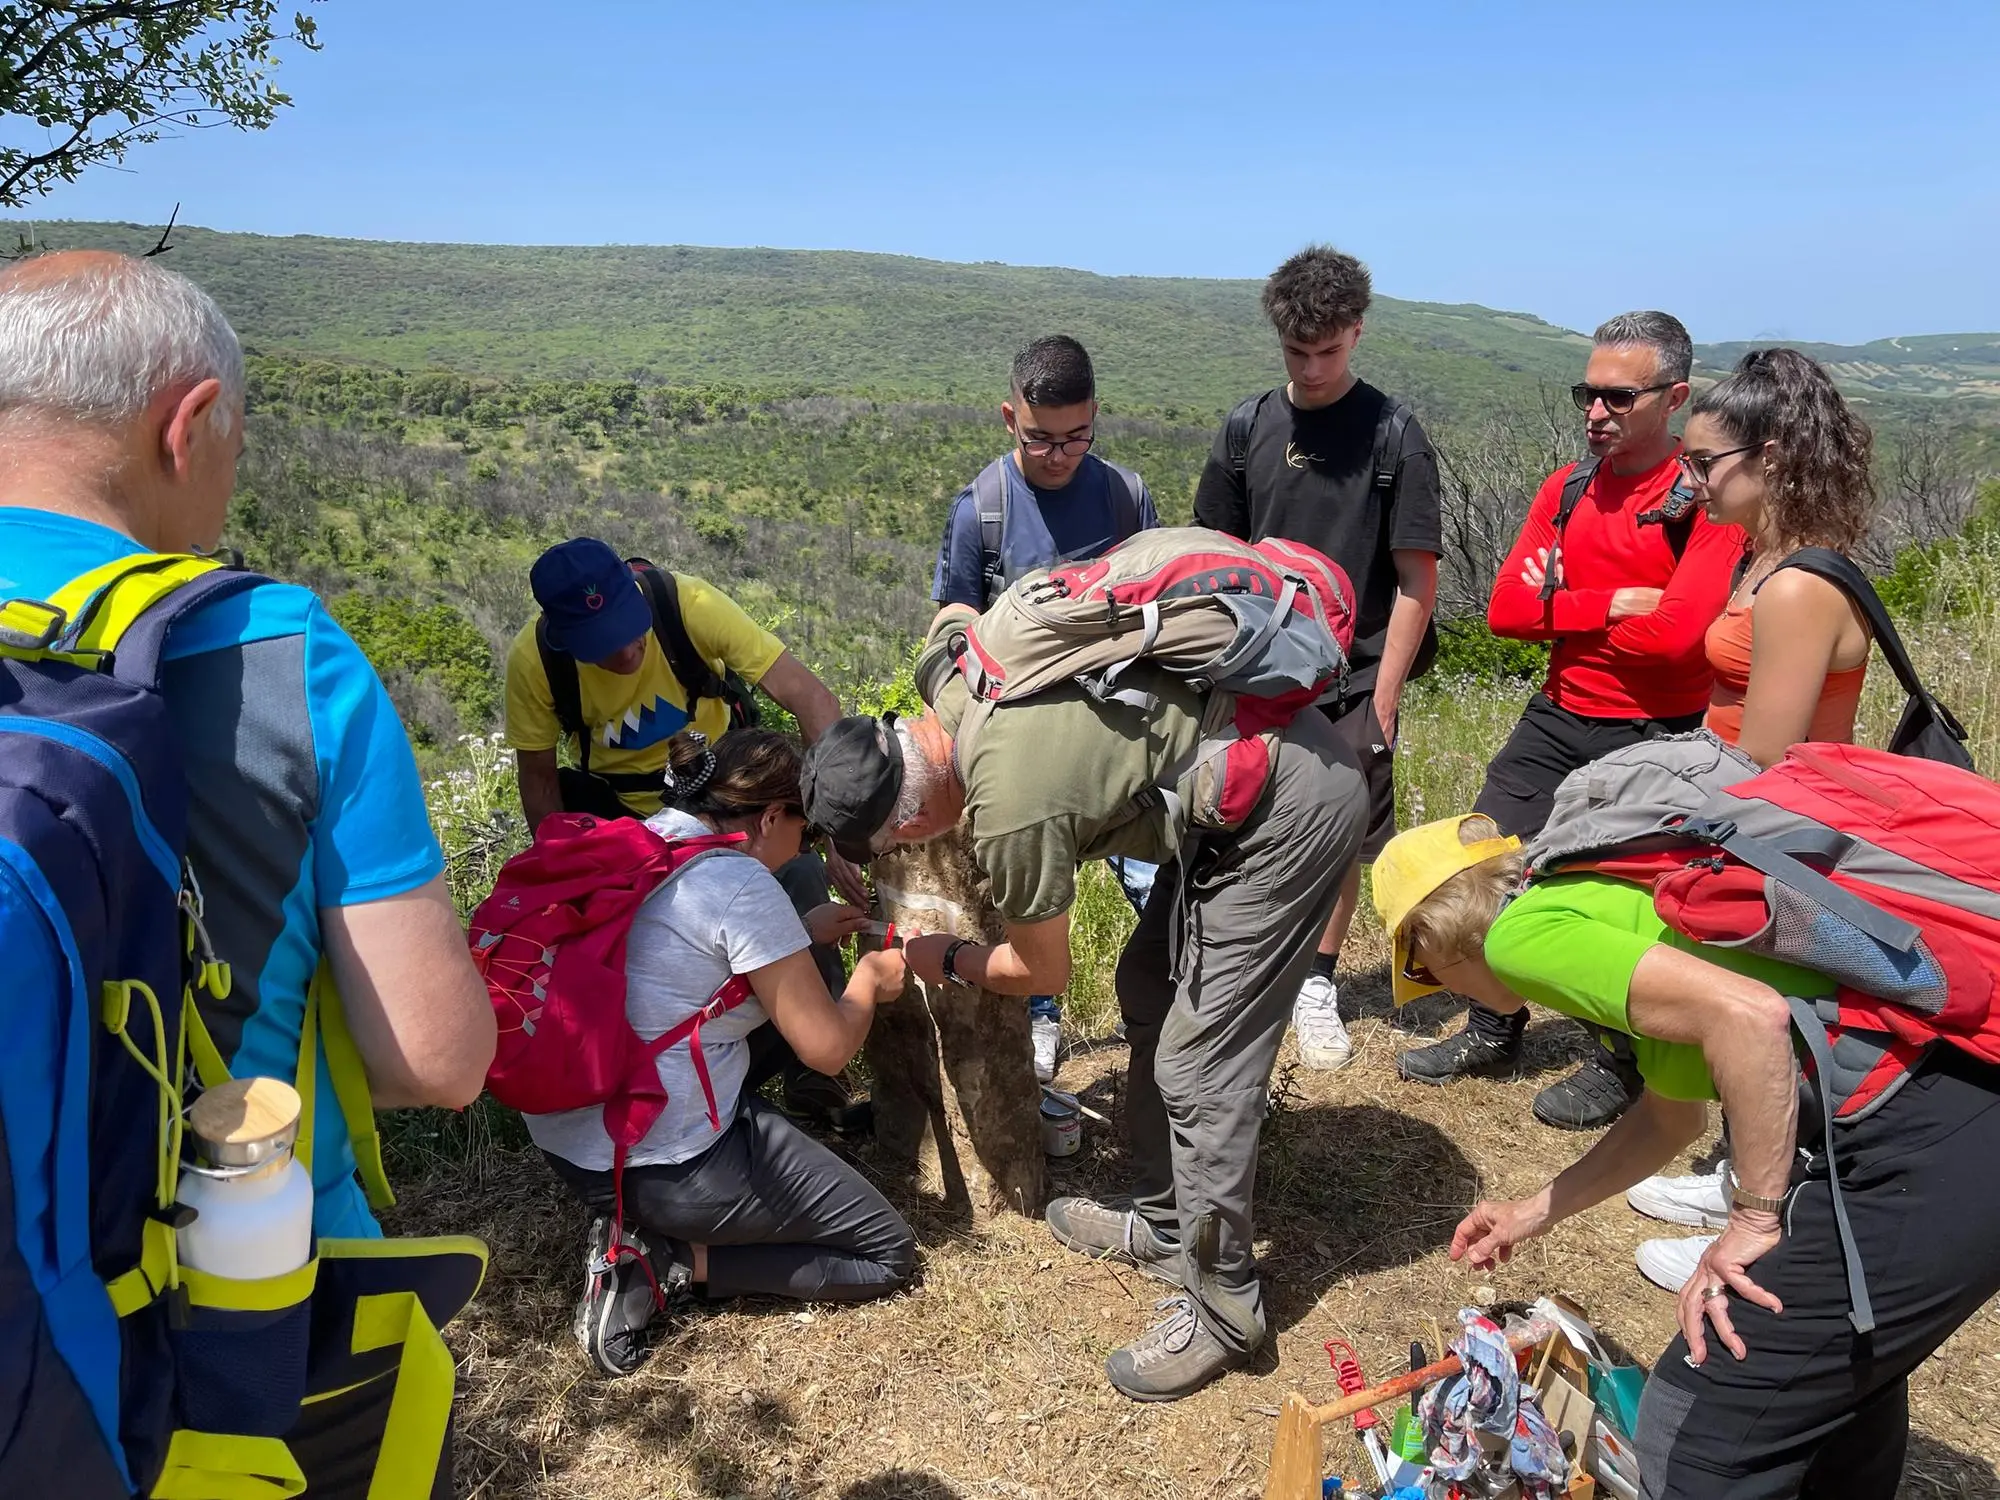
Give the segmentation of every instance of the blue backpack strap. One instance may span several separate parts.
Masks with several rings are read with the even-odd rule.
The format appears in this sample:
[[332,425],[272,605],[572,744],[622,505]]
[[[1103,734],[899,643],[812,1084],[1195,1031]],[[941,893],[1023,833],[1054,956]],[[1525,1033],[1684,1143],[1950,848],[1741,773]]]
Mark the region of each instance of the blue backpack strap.
[[981,470],[973,482],[973,494],[980,535],[982,592],[982,609],[991,605],[1006,586],[1003,550],[1007,487],[1007,477],[1003,469],[1009,460],[1003,456]]
[[260,575],[184,554],[139,554],[129,555],[81,576],[54,594],[50,603],[64,613],[65,622],[53,650],[95,660],[98,667],[122,682],[156,691],[167,635],[175,623],[200,606],[269,581]]

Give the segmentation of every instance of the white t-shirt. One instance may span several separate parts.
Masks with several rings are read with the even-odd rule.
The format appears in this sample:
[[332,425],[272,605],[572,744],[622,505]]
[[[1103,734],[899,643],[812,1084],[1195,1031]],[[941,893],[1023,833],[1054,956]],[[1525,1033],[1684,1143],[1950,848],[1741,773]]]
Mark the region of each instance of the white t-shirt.
[[[773,875],[752,857],[731,852],[705,857],[649,896],[635,917],[628,936],[626,1013],[641,1039],[657,1038],[706,1004],[732,974],[750,973],[810,946],[800,917]],[[627,1156],[627,1165],[659,1165],[689,1160],[711,1147],[717,1137],[688,1043],[661,1052],[656,1067],[669,1098],[661,1117]],[[747,1036],[768,1017],[754,998],[701,1027],[700,1038],[722,1130],[732,1124],[749,1065]],[[554,1114],[523,1116],[537,1146],[587,1170],[610,1171],[614,1156],[600,1106]],[[670,808],[647,820],[647,827],[666,838],[701,836],[711,831],[690,815]]]

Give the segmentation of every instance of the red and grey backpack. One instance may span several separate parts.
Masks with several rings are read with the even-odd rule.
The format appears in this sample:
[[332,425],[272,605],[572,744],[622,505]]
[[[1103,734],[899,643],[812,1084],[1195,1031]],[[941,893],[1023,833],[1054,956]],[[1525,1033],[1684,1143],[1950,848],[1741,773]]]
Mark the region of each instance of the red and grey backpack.
[[[978,732],[992,714],[1055,687],[1075,683],[1105,702],[1147,710],[1154,698],[1122,676],[1139,661],[1188,680],[1210,695],[1200,743],[1190,762],[1169,776],[1159,795],[1177,799],[1173,784],[1193,772],[1187,820],[1202,827],[1234,828],[1248,816],[1267,784],[1274,740],[1302,710],[1342,692],[1354,627],[1354,596],[1340,567],[1309,546],[1274,538],[1253,545],[1218,532],[1192,527],[1145,530],[1093,560],[1031,573],[1011,586],[985,613],[950,635],[947,666],[962,676],[972,700],[954,736],[955,756],[965,765]],[[943,679],[928,669],[918,686],[932,702]]]
[[[1820,972],[1837,983],[1836,994],[1816,1001],[1787,997],[1803,1043],[1832,1162],[1836,1124],[1862,1119],[1894,1095],[1929,1049],[1944,1043],[1988,1064],[2000,1064],[2000,1007],[1994,1003],[2000,967],[2000,785],[1954,765],[1847,744],[1801,743],[1768,771],[1706,732],[1646,742],[1615,752],[1572,774],[1559,789],[1549,822],[1527,851],[1529,881],[1587,871],[1648,885],[1661,920],[1696,941],[1742,949]],[[1859,1331],[1873,1323],[1839,1200],[1837,1174],[1832,1177]]]
[[[656,1123],[669,1100],[656,1068],[660,1054],[686,1042],[714,1128],[722,1127],[699,1036],[702,1025],[754,998],[747,978],[734,974],[702,1007],[656,1038],[642,1040],[627,1018],[626,946],[632,922],[647,897],[703,859],[740,852],[740,834],[665,839],[636,820],[556,813],[544,821],[533,845],[504,864],[492,893],[473,914],[468,934],[474,962],[485,980],[498,1024],[498,1042],[486,1085],[497,1100],[526,1114],[546,1114],[599,1106],[614,1149],[615,1226],[622,1228],[622,1175],[626,1155]],[[613,1259],[636,1255],[615,1232]]]

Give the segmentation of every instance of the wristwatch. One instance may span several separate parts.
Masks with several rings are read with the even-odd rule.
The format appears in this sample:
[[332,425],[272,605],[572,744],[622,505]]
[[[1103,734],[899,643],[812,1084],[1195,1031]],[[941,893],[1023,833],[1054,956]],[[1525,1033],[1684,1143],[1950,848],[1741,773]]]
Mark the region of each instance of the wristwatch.
[[969,982],[958,974],[956,966],[957,956],[961,950],[971,945],[968,940],[960,938],[952,941],[943,952],[940,965],[943,976],[950,983],[963,987],[969,987]]
[[1770,1197],[1757,1195],[1749,1192],[1741,1186],[1732,1166],[1727,1173],[1728,1200],[1732,1206],[1774,1213],[1782,1210],[1785,1203],[1785,1196]]

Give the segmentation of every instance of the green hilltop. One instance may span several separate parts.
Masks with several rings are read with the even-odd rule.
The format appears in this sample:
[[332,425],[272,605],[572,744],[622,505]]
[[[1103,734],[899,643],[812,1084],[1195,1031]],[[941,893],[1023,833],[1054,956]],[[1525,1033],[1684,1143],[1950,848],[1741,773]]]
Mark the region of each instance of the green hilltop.
[[[1259,281],[1107,276],[1060,268],[951,263],[863,252],[651,246],[528,246],[407,243],[309,236],[278,237],[176,227],[170,261],[216,294],[253,350],[498,376],[629,380],[653,384],[983,402],[998,396],[1008,357],[1035,335],[1069,330],[1091,348],[1110,409],[1205,421],[1278,377],[1277,351],[1258,308]],[[1545,390],[1577,379],[1586,336],[1520,312],[1377,297],[1361,361],[1369,378],[1407,398],[1432,421],[1463,423],[1538,404]],[[2000,397],[2000,334],[1943,334],[1884,340],[1861,346],[1803,345],[1879,408],[1901,409],[1904,398],[1943,395]],[[157,225],[11,221],[14,237],[53,247],[97,245],[140,253],[158,242]],[[1748,343],[1700,346],[1702,371],[1726,370]]]

